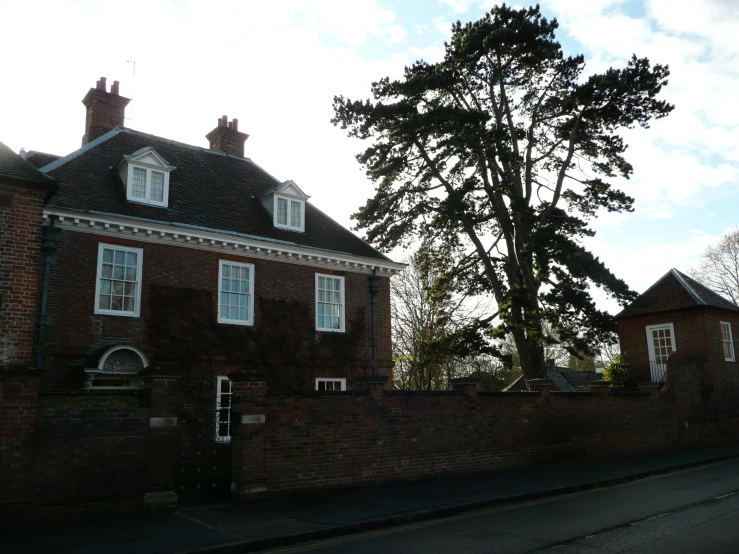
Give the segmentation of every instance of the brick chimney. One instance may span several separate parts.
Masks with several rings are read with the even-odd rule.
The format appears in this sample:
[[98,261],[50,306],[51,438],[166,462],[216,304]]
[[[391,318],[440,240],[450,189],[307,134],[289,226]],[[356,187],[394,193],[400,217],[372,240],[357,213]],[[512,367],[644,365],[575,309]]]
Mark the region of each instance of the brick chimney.
[[97,82],[95,88],[91,88],[82,101],[87,110],[85,128],[85,133],[82,139],[83,146],[116,127],[124,125],[124,111],[130,100],[119,95],[119,82],[114,80],[111,90],[107,92],[106,78],[102,77]]
[[238,119],[233,118],[232,122],[228,122],[228,117],[225,115],[218,119],[218,126],[205,136],[209,142],[211,150],[215,150],[241,157],[244,157],[244,144],[249,135],[238,131]]

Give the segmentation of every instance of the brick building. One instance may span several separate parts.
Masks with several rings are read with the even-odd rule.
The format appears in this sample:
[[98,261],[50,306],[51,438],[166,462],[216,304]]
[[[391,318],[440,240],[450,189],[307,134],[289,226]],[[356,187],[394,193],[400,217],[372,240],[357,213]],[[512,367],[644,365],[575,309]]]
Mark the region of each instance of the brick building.
[[[159,450],[159,465],[172,468],[172,458],[230,443],[230,372],[245,365],[269,370],[272,391],[352,391],[359,376],[391,377],[390,276],[404,269],[317,209],[297,183],[277,179],[243,154],[248,135],[224,115],[207,135],[209,150],[124,128],[124,112],[130,99],[120,96],[118,81],[108,90],[104,77],[82,99],[87,112],[81,148],[65,157],[33,151],[17,154],[0,144],[0,401],[8,408],[1,414],[3,470],[10,464],[18,471],[0,471],[0,505],[24,502],[24,493],[37,502],[48,490],[65,491],[60,497],[78,499],[87,487],[98,497],[110,496],[117,472],[152,493],[151,472],[140,462]],[[178,445],[162,450],[168,439],[150,440],[151,429],[178,416]],[[75,481],[74,474],[101,471],[100,461],[83,459],[102,455],[105,478],[97,486]],[[41,472],[58,477],[26,487]],[[107,429],[98,436],[84,431],[96,427]],[[226,451],[207,463],[230,458]]]
[[617,315],[621,351],[631,367],[640,374],[642,380],[658,382],[665,380],[670,357],[677,353],[702,356],[705,360],[706,373],[703,377],[704,385],[722,395],[734,396],[739,390],[739,369],[737,365],[734,335],[739,327],[739,307],[677,270],[673,268]]
[[[201,362],[226,372],[250,359],[275,371],[275,386],[288,389],[351,388],[355,377],[370,372],[374,361],[377,374],[391,375],[389,277],[404,267],[388,259],[313,206],[297,183],[277,180],[243,154],[248,135],[238,130],[238,119],[219,118],[217,127],[207,134],[209,150],[123,128],[127,98],[120,96],[117,81],[108,93],[104,77],[82,99],[87,111],[82,148],[62,158],[30,151],[24,159],[61,185],[43,208],[44,223],[61,231],[48,285],[48,324],[43,342],[38,344],[46,371],[41,386],[55,388],[135,387],[139,381],[137,371],[151,364]],[[375,330],[376,351],[373,357],[371,274],[376,274]],[[292,334],[299,328],[304,344],[282,344],[288,319]],[[283,369],[298,359],[305,371],[285,376]],[[192,313],[197,313],[197,333],[193,328]]]

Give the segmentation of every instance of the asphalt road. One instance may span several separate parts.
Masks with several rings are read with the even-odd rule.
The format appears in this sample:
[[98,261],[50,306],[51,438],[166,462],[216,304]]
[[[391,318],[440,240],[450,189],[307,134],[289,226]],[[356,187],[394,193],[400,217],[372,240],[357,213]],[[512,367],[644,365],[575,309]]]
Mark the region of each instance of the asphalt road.
[[513,505],[496,507],[441,519],[268,551],[284,553],[308,552],[333,554],[408,553],[528,553],[532,552],[619,553],[739,553],[739,460],[732,460],[694,469],[681,471],[624,485]]

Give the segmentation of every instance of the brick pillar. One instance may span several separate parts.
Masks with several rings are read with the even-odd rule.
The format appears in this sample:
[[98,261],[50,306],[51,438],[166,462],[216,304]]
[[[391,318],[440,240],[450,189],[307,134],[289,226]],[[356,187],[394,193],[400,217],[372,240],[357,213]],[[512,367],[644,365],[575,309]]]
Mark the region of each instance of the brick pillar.
[[232,385],[232,419],[231,432],[232,454],[232,501],[243,502],[265,494],[268,490],[268,481],[266,472],[265,447],[266,399],[268,372],[260,369],[241,368],[228,375]]
[[7,513],[16,507],[32,502],[34,494],[33,461],[33,448],[38,406],[38,380],[40,372],[33,369],[0,369],[0,514]]
[[471,397],[477,397],[477,387],[479,382],[479,378],[469,377],[462,377],[460,378],[455,378],[451,379],[451,383],[453,387],[456,392],[460,392],[468,395]]
[[530,391],[534,391],[538,392],[544,396],[549,396],[551,393],[552,381],[548,379],[532,379],[530,380],[525,380],[526,384]]
[[609,394],[610,390],[610,382],[606,380],[598,380],[589,382],[589,392],[598,392],[601,394],[605,395]]
[[380,402],[383,398],[388,377],[384,375],[367,375],[356,378],[356,384],[362,389],[368,390],[370,395],[375,401]]
[[168,508],[175,507],[177,503],[177,495],[174,489],[174,480],[177,469],[178,459],[177,399],[179,391],[179,380],[182,374],[181,370],[169,367],[151,366],[140,373],[144,380],[144,387],[149,388],[151,392],[150,417],[147,438],[147,463],[146,490],[143,502],[153,508]]

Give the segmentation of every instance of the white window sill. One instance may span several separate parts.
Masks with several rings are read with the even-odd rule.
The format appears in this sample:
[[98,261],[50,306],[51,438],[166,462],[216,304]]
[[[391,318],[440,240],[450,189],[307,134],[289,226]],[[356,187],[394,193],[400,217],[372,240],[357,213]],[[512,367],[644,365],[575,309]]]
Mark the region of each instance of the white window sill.
[[274,227],[279,229],[291,231],[304,233],[304,227],[293,227],[276,223],[274,223]]
[[95,315],[103,315],[116,316],[136,318],[140,317],[139,313],[133,312],[127,312],[111,310],[103,310],[95,309],[94,312]]
[[316,331],[323,332],[343,333],[345,332],[344,329],[340,329],[322,328],[316,328]]
[[253,326],[253,321],[234,320],[224,319],[218,319],[218,323],[221,324],[235,325],[248,326]]
[[143,205],[155,207],[166,208],[169,206],[164,203],[158,203],[147,201],[144,199],[140,199],[132,197],[127,199],[129,202],[138,204]]

